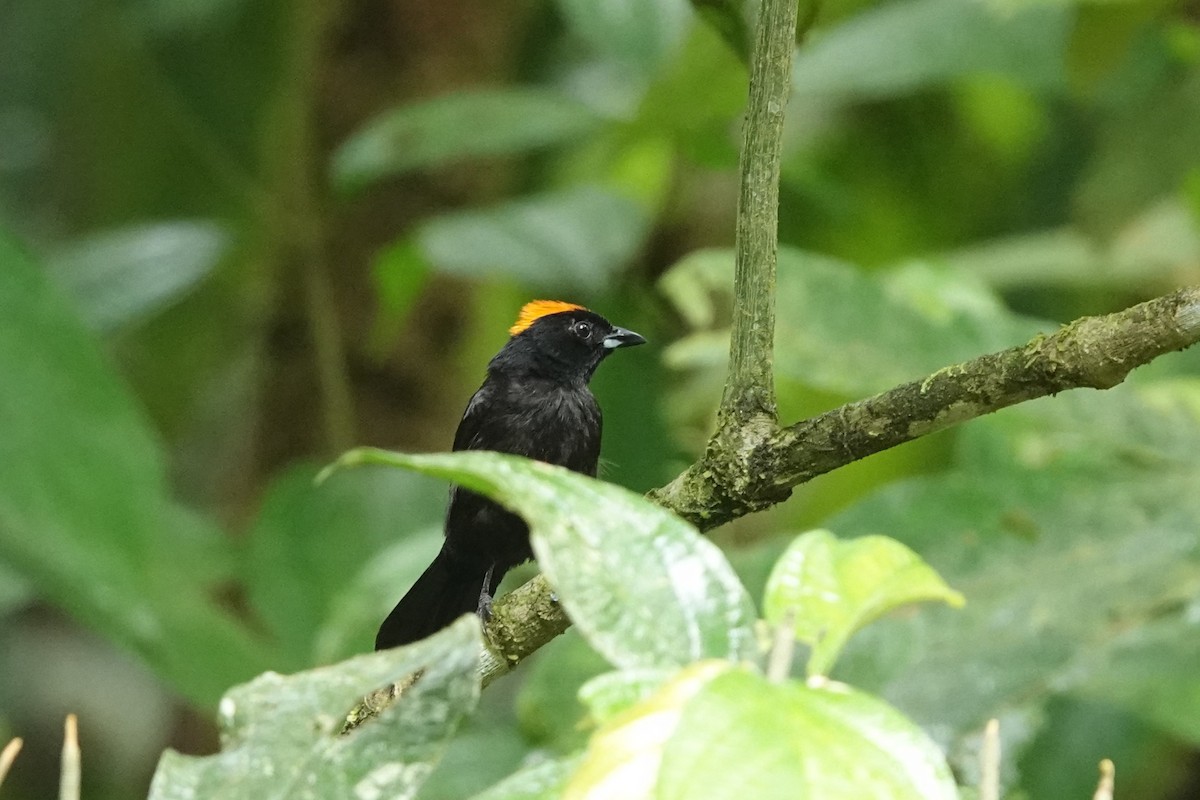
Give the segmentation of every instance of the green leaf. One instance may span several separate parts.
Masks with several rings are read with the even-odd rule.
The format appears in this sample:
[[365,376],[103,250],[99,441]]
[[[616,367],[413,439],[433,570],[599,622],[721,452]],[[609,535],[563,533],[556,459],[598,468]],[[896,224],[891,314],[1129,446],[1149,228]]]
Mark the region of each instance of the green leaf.
[[[718,169],[735,169],[738,162],[737,146],[730,133],[737,125],[746,103],[748,75],[747,68],[708,25],[695,25],[678,58],[657,74],[641,99],[633,125],[656,136],[668,134],[679,152],[703,166]],[[716,13],[719,3],[704,7]]]
[[632,706],[648,698],[674,676],[671,671],[660,669],[628,669],[604,673],[591,679],[580,688],[578,693],[579,699],[588,710],[591,721],[603,723]]
[[[846,263],[789,248],[780,248],[777,290],[778,306],[789,310],[777,319],[775,357],[777,377],[825,391],[852,396],[870,394],[926,375],[950,364],[1021,343],[1043,327],[1011,314],[984,285],[964,272],[913,264],[883,273],[867,274]],[[696,331],[668,348],[666,359],[669,366],[723,376],[727,355],[733,253],[724,249],[696,252],[674,265],[661,282],[661,289]]]
[[568,778],[578,766],[579,758],[568,758],[539,761],[529,766],[524,767],[485,791],[474,796],[471,800],[559,800]]
[[969,75],[996,74],[1007,76],[1027,86],[1046,89],[1062,88],[1065,84],[1063,60],[1070,17],[1065,9],[1045,6],[999,11],[992,4],[957,0],[918,0],[877,5],[822,33],[799,50],[794,61],[793,86],[799,94],[859,98],[889,98]]
[[585,293],[598,293],[608,288],[613,274],[633,256],[647,231],[647,213],[635,202],[615,193],[594,187],[584,186],[508,202],[490,209],[459,212],[436,217],[423,224],[414,236],[427,261],[439,271],[476,278],[500,275],[512,278],[528,286],[559,290],[566,288]]
[[515,727],[511,694],[498,687],[499,691],[494,690],[483,693],[476,709],[455,734],[437,766],[420,790],[420,800],[462,800],[484,790],[545,755],[545,751],[534,749]]
[[777,625],[791,615],[797,638],[813,647],[808,666],[809,675],[828,675],[841,650],[853,633],[897,607],[922,601],[941,601],[955,607],[964,605],[963,595],[950,589],[934,570],[903,544],[884,536],[870,536],[842,542],[828,531],[816,530],[797,537],[776,564],[768,580],[764,598],[764,613],[769,622]]
[[1077,228],[1061,228],[986,240],[944,255],[939,258],[1003,291],[1055,289],[1082,292],[1100,288],[1135,294],[1175,288],[1180,272],[1200,259],[1200,231],[1187,207],[1178,198],[1168,198],[1143,209],[1119,229],[1108,231],[1104,240],[1089,237]]
[[26,580],[4,563],[0,561],[0,620],[11,611],[31,601],[35,595],[33,588]]
[[708,683],[734,667],[729,662],[708,660],[692,664],[648,698],[611,719],[592,736],[582,762],[562,795],[562,800],[606,800],[619,797],[623,800],[651,800],[665,746],[678,725],[686,703]]
[[753,604],[719,549],[680,518],[630,491],[551,465],[514,456],[490,452],[409,455],[361,447],[342,456],[335,465],[383,464],[441,477],[488,496],[523,516],[530,525],[532,545],[539,565],[558,593],[570,618],[593,647],[616,666],[624,668],[681,666],[702,658],[748,659],[755,653]]
[[412,238],[403,238],[393,242],[375,255],[371,269],[371,277],[378,305],[370,336],[370,350],[378,362],[383,362],[393,349],[409,312],[427,282],[429,266]]
[[154,433],[65,298],[17,244],[0,235],[0,373],[13,391],[0,392],[0,549],[0,559],[31,582],[38,593],[121,646],[138,654],[162,677],[193,700],[212,703],[227,686],[265,669],[272,659],[267,649],[213,600],[216,583],[229,580],[233,559],[227,540],[214,527],[171,500],[162,453]]
[[[412,586],[438,552],[442,542],[442,525],[438,524],[413,532],[404,532],[399,540],[371,556],[357,573],[350,576],[325,570],[319,580],[327,585],[331,592],[328,605],[317,629],[306,634],[311,641],[311,654],[307,657],[313,663],[329,663],[372,648],[375,635],[381,622],[408,588]],[[276,590],[279,604],[275,613],[286,610],[285,595],[296,590]],[[266,574],[285,579],[289,566]],[[317,528],[304,528],[305,533],[317,533]],[[402,532],[407,526],[407,521],[395,529]],[[366,506],[374,505],[374,501],[363,501]],[[300,574],[312,574],[307,569]]]
[[543,649],[525,672],[516,702],[516,710],[522,737],[533,746],[550,748],[557,752],[564,752],[574,746],[585,744],[589,731],[580,702],[580,688],[592,679],[611,670],[609,663],[591,647],[577,629],[571,629],[556,640],[553,647]]
[[674,53],[691,23],[691,9],[687,0],[608,0],[601,2],[586,0],[558,0],[558,7],[571,32],[585,41],[598,53],[623,65],[639,76],[649,76]]
[[1150,206],[1184,189],[1186,176],[1197,166],[1195,142],[1200,141],[1200,72],[1191,69],[1176,80],[1166,81],[1116,105],[1109,118],[1100,120],[1095,152],[1075,190],[1075,217],[1086,231],[1102,239]]
[[753,39],[744,10],[744,5],[736,0],[693,0],[692,4],[699,18],[718,33],[730,50],[734,52],[742,63],[749,64],[751,59],[750,50]]
[[1128,57],[1131,49],[1152,21],[1161,16],[1174,0],[1124,0],[1103,2],[1093,1],[1080,3],[1076,11],[1066,55],[1068,75],[1074,88],[1085,93],[1094,90],[1101,80],[1117,69]]
[[[298,669],[313,663],[325,663],[369,648],[374,628],[436,553],[438,535],[416,537],[417,547],[412,547],[413,534],[441,524],[446,496],[437,482],[407,473],[367,470],[338,476],[317,488],[312,481],[318,470],[307,464],[284,471],[268,488],[257,517],[247,534],[239,562],[242,577],[257,617],[286,654],[288,668]],[[398,572],[377,576],[378,582],[366,586],[359,579],[362,568],[387,546],[399,540],[409,564],[388,564]],[[338,636],[330,637],[327,621],[338,603],[348,603],[351,608],[340,608]],[[315,636],[321,639],[322,653],[314,654]]]
[[577,140],[600,126],[603,121],[583,105],[554,92],[539,89],[513,88],[495,90],[454,93],[397,108],[374,118],[339,147],[334,156],[332,169],[335,182],[342,191],[355,191],[381,179],[441,165],[465,158],[519,153]]
[[108,332],[132,324],[153,314],[177,300],[211,273],[230,248],[230,236],[226,230],[213,222],[180,220],[169,222],[143,224],[95,233],[74,241],[57,252],[46,265],[50,272],[72,297],[85,323],[94,330]]
[[[222,751],[214,756],[194,757],[166,751],[151,785],[150,800],[246,799],[255,800],[349,797],[413,797],[440,758],[460,722],[475,708],[480,689],[477,665],[482,642],[477,619],[465,617],[435,636],[410,646],[362,656],[331,666],[289,676],[267,673],[231,691],[221,700]],[[339,732],[346,714],[362,696],[382,686],[407,680],[416,672],[421,673],[397,700],[375,717],[344,736]]]
[[867,797],[894,800],[950,800],[959,796],[941,750],[914,724],[881,700],[837,683],[819,687],[791,684],[773,684],[749,670],[734,669],[716,677],[688,701],[663,754],[655,800],[791,800],[810,797],[825,800],[862,800]]
[[1103,393],[1072,393],[1028,403],[970,424],[960,433],[954,470],[892,486],[830,520],[830,525],[853,536],[885,532],[904,540],[971,601],[961,612],[931,608],[909,618],[884,620],[855,636],[839,660],[838,675],[877,690],[925,726],[960,735],[976,729],[1003,708],[1039,704],[1058,692],[1087,691],[1135,710],[1193,741],[1200,741],[1200,687],[1194,667],[1200,657],[1195,611],[1196,586],[1200,586],[1200,492],[1200,425],[1195,404],[1200,385],[1193,381],[1154,385],[1144,392],[1121,386]]

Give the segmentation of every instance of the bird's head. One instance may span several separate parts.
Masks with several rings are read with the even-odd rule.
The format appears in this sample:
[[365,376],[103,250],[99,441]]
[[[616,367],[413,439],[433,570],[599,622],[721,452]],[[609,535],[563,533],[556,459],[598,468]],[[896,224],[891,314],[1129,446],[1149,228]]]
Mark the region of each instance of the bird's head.
[[490,363],[489,370],[512,374],[530,374],[555,379],[587,381],[601,361],[616,349],[645,343],[645,338],[632,331],[613,325],[603,317],[579,305],[557,301],[538,300],[526,304],[521,310],[517,320],[509,331],[512,338]]

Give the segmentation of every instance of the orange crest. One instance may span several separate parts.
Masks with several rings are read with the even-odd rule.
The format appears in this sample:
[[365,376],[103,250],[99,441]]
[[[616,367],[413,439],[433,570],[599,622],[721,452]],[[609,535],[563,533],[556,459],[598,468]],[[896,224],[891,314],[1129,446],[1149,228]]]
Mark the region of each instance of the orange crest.
[[587,310],[579,305],[560,301],[544,300],[535,300],[524,305],[520,311],[517,320],[509,330],[510,335],[516,335],[526,330],[539,319],[545,316],[573,310]]

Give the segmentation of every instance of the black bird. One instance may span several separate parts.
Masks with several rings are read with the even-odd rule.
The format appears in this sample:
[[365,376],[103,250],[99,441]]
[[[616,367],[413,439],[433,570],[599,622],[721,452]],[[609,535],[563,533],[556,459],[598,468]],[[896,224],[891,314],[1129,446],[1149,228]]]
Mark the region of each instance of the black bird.
[[[511,338],[489,364],[486,379],[472,397],[459,424],[452,450],[488,450],[521,455],[595,477],[600,451],[602,413],[587,384],[600,362],[617,348],[645,343],[644,337],[609,323],[605,318],[578,305],[556,301],[533,301],[522,307],[517,321],[510,329]],[[434,634],[464,613],[478,613],[486,622],[496,587],[509,569],[532,558],[528,526],[520,517],[481,495],[454,485],[450,491],[443,546],[436,558],[383,622],[376,637],[375,650],[399,646]]]

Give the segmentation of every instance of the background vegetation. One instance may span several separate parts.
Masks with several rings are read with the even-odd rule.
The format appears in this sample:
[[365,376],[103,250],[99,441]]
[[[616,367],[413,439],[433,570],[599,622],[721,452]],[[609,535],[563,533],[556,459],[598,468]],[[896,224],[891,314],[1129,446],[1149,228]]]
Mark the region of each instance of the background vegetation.
[[[162,747],[212,752],[216,701],[226,689],[267,669],[291,672],[368,650],[375,625],[436,549],[445,487],[407,472],[352,471],[313,488],[315,469],[354,443],[413,450],[446,449],[459,413],[520,304],[535,294],[580,300],[652,340],[604,367],[594,386],[606,410],[605,478],[640,492],[671,479],[704,442],[724,378],[739,116],[745,100],[743,11],[730,5],[651,1],[281,3],[41,0],[0,8],[0,584],[0,739],[22,734],[28,744],[4,786],[5,797],[46,796],[53,782],[62,715],[80,713],[87,797],[142,796]],[[921,0],[883,3],[843,0],[805,11],[814,24],[797,55],[782,185],[777,379],[782,419],[793,420],[1053,327],[1200,280],[1200,14],[1193,3]],[[753,594],[796,533],[819,523],[844,538],[882,532],[915,548],[969,601],[884,621],[855,638],[833,674],[885,697],[925,727],[965,772],[985,719],[1001,717],[1008,785],[1032,798],[1087,797],[1099,757],[1114,757],[1129,797],[1195,797],[1200,736],[1200,500],[1200,354],[1162,358],[1116,390],[1041,400],[862,462],[805,486],[786,504],[715,533]],[[488,691],[422,796],[462,798],[509,773],[532,751],[569,752],[586,738],[575,689],[603,663],[572,633]]]

